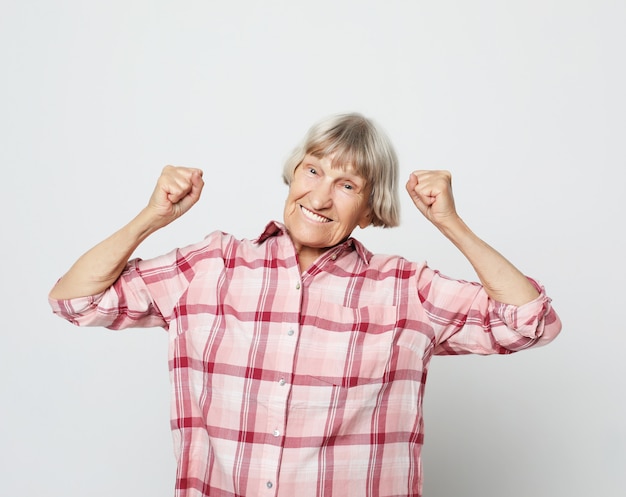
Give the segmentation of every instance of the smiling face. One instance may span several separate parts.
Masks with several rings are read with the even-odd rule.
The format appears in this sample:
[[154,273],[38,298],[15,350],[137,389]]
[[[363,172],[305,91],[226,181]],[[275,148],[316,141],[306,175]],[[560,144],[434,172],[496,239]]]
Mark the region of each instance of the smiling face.
[[370,224],[370,188],[362,177],[356,173],[351,164],[332,166],[332,155],[319,158],[307,153],[294,172],[284,210],[284,223],[294,243],[304,270],[325,251],[347,239],[356,226],[365,227]]

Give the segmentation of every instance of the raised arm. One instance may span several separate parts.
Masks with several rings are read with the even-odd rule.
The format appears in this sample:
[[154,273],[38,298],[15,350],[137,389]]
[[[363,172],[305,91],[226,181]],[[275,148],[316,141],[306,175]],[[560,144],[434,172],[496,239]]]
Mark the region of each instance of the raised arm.
[[447,171],[421,171],[412,172],[406,186],[407,190],[418,210],[442,232],[464,255],[472,265],[486,292],[493,299],[504,304],[522,305],[535,299],[539,294],[533,285],[518,269],[497,251],[473,233],[456,212],[451,183],[451,174]]
[[118,278],[132,254],[139,244],[151,234],[170,223],[185,213],[199,200],[203,186],[202,171],[198,169],[181,167],[166,166],[161,173],[147,206],[132,220],[128,224],[81,256],[52,289],[49,296],[54,299],[67,299],[98,294],[112,285]]

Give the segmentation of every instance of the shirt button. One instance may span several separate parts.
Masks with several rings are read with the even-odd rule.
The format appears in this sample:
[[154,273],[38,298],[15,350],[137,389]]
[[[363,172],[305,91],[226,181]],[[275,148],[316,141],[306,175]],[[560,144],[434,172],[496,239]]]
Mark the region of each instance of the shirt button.
[[333,254],[331,257],[332,262],[333,261],[336,261],[337,257],[337,254]]
[[299,290],[301,288],[300,283],[297,283],[295,288],[297,289],[295,290]]
[[284,386],[286,384],[286,380],[283,378],[282,377],[279,381],[279,385],[282,386]]
[[295,330],[291,329],[286,333],[290,336],[293,336],[295,332],[293,331]]
[[280,435],[280,431],[277,429],[276,428],[273,432],[273,436],[276,437],[278,437]]
[[270,481],[269,480],[266,484],[267,488],[270,489],[273,487],[273,483]]

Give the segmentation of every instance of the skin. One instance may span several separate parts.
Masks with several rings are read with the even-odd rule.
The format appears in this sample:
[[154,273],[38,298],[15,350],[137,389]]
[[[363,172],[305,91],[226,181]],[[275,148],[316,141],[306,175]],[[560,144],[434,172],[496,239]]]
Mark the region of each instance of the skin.
[[296,168],[285,204],[284,215],[284,223],[296,248],[301,271],[306,270],[323,252],[347,239],[357,226],[364,228],[370,224],[370,216],[369,197],[371,189],[350,164],[340,167],[332,167],[332,156],[320,158],[307,154],[301,164]]
[[[285,224],[298,252],[300,268],[303,272],[325,251],[346,239],[357,225],[363,228],[370,224],[370,209],[368,203],[370,188],[349,164],[344,167],[331,167],[331,158],[317,158],[308,155],[295,172],[285,204],[284,217]],[[122,272],[128,259],[143,240],[184,214],[199,200],[204,183],[201,169],[167,166],[163,170],[149,201],[145,208],[125,226],[81,256],[51,290],[50,297],[56,299],[66,299],[98,294],[112,285]],[[417,209],[461,251],[471,264],[489,296],[503,303],[521,305],[536,298],[539,294],[525,276],[500,254],[471,231],[456,212],[450,172],[421,170],[412,172],[405,186]]]

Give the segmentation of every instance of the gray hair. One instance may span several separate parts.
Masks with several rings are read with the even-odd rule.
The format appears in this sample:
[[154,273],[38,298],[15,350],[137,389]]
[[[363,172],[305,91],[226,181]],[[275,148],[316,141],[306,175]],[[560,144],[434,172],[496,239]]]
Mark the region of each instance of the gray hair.
[[372,211],[372,226],[393,227],[399,225],[398,164],[397,157],[391,142],[382,130],[372,121],[357,113],[331,116],[313,125],[302,141],[293,151],[284,164],[283,179],[288,186],[291,182],[295,171],[307,153],[319,158],[333,155],[332,167],[341,167],[350,163],[371,187],[370,204]]

